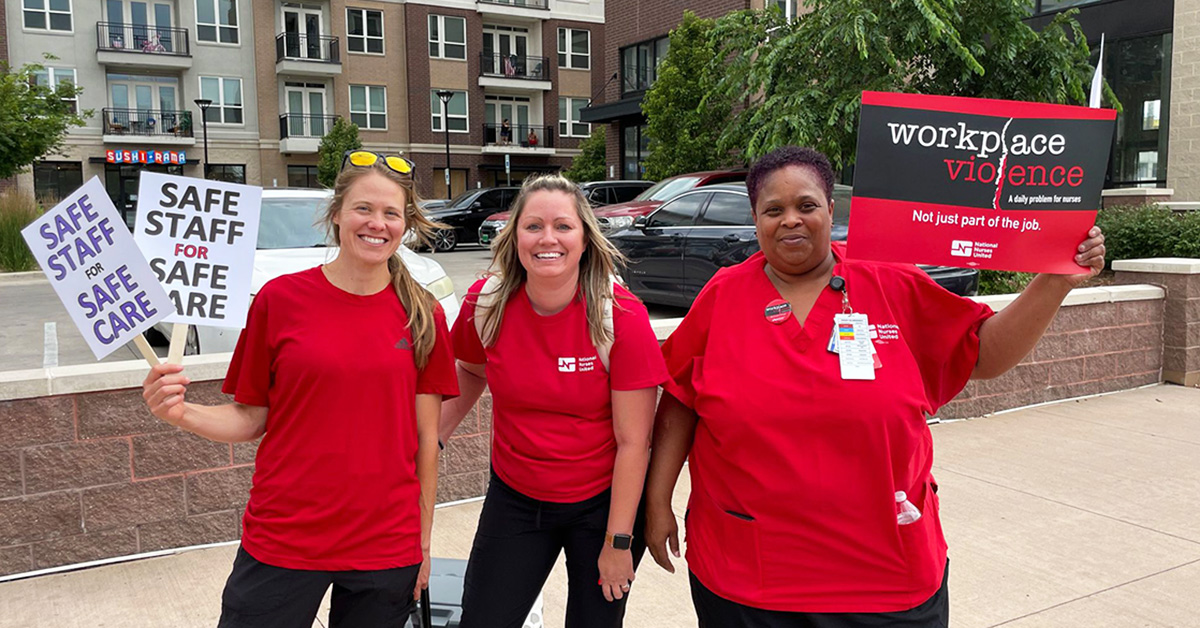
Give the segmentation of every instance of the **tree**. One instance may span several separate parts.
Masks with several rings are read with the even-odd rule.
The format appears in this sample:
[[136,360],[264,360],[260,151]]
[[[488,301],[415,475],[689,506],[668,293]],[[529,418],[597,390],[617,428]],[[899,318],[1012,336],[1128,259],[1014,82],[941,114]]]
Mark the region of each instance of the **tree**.
[[[853,163],[861,92],[866,90],[1009,99],[1064,104],[1085,104],[1093,68],[1089,62],[1089,49],[1073,9],[1059,14],[1038,32],[1023,22],[1029,15],[1029,0],[890,0],[879,2],[856,0],[806,0],[811,12],[789,22],[778,10],[734,12],[720,19],[709,35],[717,50],[714,63],[722,77],[712,98],[728,99],[746,104],[723,129],[717,146],[723,151],[741,152],[747,162],[785,144],[809,145],[825,152],[837,168]],[[1110,88],[1105,84],[1106,101],[1120,108]]]
[[[83,89],[64,80],[52,89],[44,66],[37,64],[27,64],[15,71],[0,63],[0,179],[11,177],[45,155],[60,152],[70,127],[83,127],[93,110],[77,111],[77,99]],[[46,60],[55,58],[47,55]]]
[[580,154],[574,157],[570,167],[562,172],[563,176],[578,183],[605,179],[606,159],[606,131],[604,125],[595,125],[590,136],[580,143]]
[[330,129],[321,140],[318,149],[318,169],[317,178],[320,185],[329,188],[333,187],[340,170],[344,153],[349,150],[354,150],[362,147],[362,143],[359,137],[357,125],[339,117],[334,122]]
[[681,25],[671,31],[668,52],[657,68],[657,78],[643,99],[642,110],[647,118],[647,133],[649,137],[649,155],[645,161],[647,179],[659,180],[682,173],[716,169],[728,165],[731,160],[728,153],[714,150],[722,129],[729,123],[732,101],[728,98],[705,99],[717,85],[716,43],[708,37],[715,25],[715,20],[698,18],[690,11],[686,11]]

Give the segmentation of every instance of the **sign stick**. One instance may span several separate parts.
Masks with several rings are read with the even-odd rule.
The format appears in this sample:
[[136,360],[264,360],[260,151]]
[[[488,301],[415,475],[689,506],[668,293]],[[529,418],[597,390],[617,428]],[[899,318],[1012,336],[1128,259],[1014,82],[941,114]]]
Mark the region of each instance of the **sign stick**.
[[156,354],[145,338],[143,334],[139,334],[134,337],[134,343],[142,356],[151,367],[157,366],[160,362]]
[[181,364],[184,352],[189,329],[189,325],[185,323],[173,323],[167,362],[169,364]]

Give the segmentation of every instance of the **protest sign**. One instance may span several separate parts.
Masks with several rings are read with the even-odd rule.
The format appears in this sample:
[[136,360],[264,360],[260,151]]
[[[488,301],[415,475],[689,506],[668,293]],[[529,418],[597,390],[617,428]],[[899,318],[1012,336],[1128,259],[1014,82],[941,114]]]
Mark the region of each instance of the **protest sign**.
[[23,237],[97,359],[102,359],[131,340],[141,340],[143,354],[149,361],[152,355],[140,334],[172,312],[172,304],[142,255],[98,178],[94,177],[59,204],[22,230]]
[[1086,273],[1072,258],[1094,222],[1109,156],[1116,115],[1114,110],[1034,103],[864,91],[855,170],[853,206],[849,226],[848,257],[1032,272]]
[[236,328],[244,326],[248,309],[261,203],[261,188],[229,183],[168,175],[143,171],[139,186],[139,205],[134,238],[175,306],[166,320],[178,324],[194,324]]

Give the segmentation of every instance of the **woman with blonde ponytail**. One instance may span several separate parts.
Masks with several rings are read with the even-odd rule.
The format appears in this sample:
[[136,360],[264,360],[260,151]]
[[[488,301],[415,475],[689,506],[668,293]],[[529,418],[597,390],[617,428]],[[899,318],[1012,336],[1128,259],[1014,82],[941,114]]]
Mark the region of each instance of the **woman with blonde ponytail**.
[[333,588],[329,624],[343,628],[401,626],[429,576],[431,531],[438,465],[438,417],[443,398],[456,396],[458,391],[446,318],[436,300],[415,281],[396,253],[407,232],[426,239],[434,225],[417,208],[410,161],[365,151],[348,152],[323,221],[339,251],[332,263],[271,280],[256,294],[222,388],[235,402],[217,407],[185,402],[188,380],[179,365],[156,366],[144,382],[144,397],[152,413],[168,423],[218,442],[244,442],[261,437],[240,547],[223,594],[220,628],[311,626],[326,589]]
[[645,307],[613,279],[620,254],[601,234],[594,214],[577,186],[558,175],[544,175],[526,181],[512,208],[511,218],[495,241],[491,276],[472,285],[452,331],[461,397],[443,404],[440,432],[447,439],[487,386],[493,397],[492,475],[465,576],[462,628],[520,628],[559,554],[566,552],[569,583],[565,628],[619,628],[636,567],[645,548],[637,522],[658,385],[668,377]]

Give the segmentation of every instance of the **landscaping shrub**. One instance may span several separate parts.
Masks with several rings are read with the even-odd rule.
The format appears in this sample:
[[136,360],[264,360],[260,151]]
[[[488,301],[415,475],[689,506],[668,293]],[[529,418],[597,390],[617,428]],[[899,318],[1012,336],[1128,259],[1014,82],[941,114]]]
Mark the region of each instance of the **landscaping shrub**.
[[36,262],[21,234],[21,230],[43,213],[42,209],[32,197],[10,189],[0,195],[0,271],[28,271],[37,269]]

